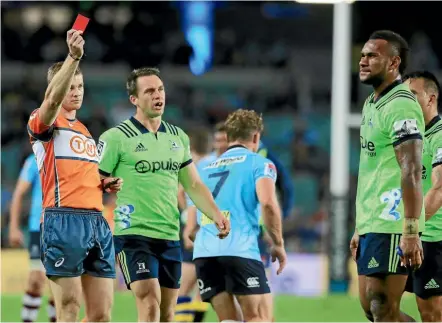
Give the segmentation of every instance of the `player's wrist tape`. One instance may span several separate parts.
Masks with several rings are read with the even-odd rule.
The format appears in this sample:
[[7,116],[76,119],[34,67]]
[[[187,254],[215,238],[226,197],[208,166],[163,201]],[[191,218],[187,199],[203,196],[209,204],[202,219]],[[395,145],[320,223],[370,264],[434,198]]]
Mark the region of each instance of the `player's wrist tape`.
[[403,235],[405,236],[414,235],[418,235],[419,233],[419,219],[411,218],[405,218],[404,220]]
[[79,58],[80,57],[76,57],[69,52],[69,56],[76,61],[80,61],[81,59],[81,57]]

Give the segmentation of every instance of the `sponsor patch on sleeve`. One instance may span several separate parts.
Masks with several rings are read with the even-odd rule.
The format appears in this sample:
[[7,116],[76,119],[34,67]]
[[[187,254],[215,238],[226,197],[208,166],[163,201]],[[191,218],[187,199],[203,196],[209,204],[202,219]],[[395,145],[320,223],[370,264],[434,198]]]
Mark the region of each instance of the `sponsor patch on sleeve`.
[[396,140],[399,140],[405,137],[412,135],[419,134],[419,130],[417,126],[417,120],[415,119],[405,119],[407,120],[402,120],[394,122],[393,127],[394,136]]
[[100,162],[101,160],[101,158],[104,152],[106,146],[106,142],[104,142],[104,141],[100,139],[97,145],[97,155]]
[[438,164],[442,163],[442,148],[438,148],[436,151],[436,153],[433,159],[432,163],[434,164]]
[[275,165],[272,163],[265,163],[264,174],[264,175],[269,177],[276,181],[277,173],[277,171]]

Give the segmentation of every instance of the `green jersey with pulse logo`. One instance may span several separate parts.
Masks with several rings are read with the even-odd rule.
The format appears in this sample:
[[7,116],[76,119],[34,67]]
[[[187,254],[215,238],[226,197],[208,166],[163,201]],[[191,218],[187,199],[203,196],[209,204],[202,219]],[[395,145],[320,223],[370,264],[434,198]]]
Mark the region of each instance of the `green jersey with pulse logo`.
[[150,132],[138,121],[133,117],[102,134],[97,145],[97,149],[100,160],[99,170],[102,175],[120,177],[124,180],[122,190],[117,193],[117,206],[114,212],[115,226],[115,235],[139,235],[152,238],[171,240],[179,240],[179,232],[180,228],[177,195],[178,197],[178,175],[180,170],[192,162],[189,145],[189,137],[179,128],[164,121],[163,120],[157,134]]
[[[367,98],[363,108],[360,135],[360,142],[361,146],[356,205],[356,227],[359,234],[374,233],[403,233],[404,207],[401,188],[401,171],[395,155],[394,147],[406,141],[414,139],[422,140],[424,132],[424,121],[422,111],[416,99],[407,86],[397,80],[382,92],[378,98],[374,101],[374,93]],[[422,207],[420,219],[420,230],[423,231],[425,222],[424,207]]]
[[[423,183],[424,191],[425,195],[431,188],[432,184],[431,176],[433,168],[442,164],[442,123],[441,118],[437,115],[426,127],[424,144],[423,165],[422,177]],[[442,241],[442,207],[425,223],[425,231],[422,236],[422,241],[433,242]]]

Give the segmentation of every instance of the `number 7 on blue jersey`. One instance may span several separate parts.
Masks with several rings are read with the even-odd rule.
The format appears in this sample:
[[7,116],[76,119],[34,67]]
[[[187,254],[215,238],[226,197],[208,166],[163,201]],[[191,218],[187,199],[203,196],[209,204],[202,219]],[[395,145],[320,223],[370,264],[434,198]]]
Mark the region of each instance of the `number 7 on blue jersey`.
[[213,198],[216,199],[217,195],[218,195],[220,190],[224,184],[226,180],[229,175],[229,171],[224,171],[222,172],[214,173],[209,175],[208,177],[211,178],[218,178],[219,176],[219,179],[213,191],[212,192]]

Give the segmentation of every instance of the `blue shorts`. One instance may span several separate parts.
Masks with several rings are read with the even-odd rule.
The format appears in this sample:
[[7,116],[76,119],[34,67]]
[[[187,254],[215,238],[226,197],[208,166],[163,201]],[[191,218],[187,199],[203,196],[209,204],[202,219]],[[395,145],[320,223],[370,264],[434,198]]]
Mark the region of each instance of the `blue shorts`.
[[396,248],[399,245],[401,234],[372,233],[368,233],[360,236],[359,245],[357,251],[356,261],[357,263],[358,275],[363,275],[367,276],[374,275],[388,275],[395,274],[408,275],[408,271],[407,268],[400,265],[400,258],[397,253]]
[[64,277],[76,277],[85,274],[98,277],[109,278],[115,278],[115,254],[112,235],[110,228],[107,222],[100,212],[82,209],[62,208],[47,208],[44,212],[44,221],[41,226],[41,235],[40,239],[41,251],[41,259],[46,270],[46,275],[50,278],[51,276]]
[[120,266],[128,289],[130,289],[130,284],[136,281],[145,280],[153,278],[158,279],[160,286],[175,289],[179,289],[181,276],[181,267],[182,257],[180,241],[173,241],[146,237],[139,235],[120,235],[114,236],[115,248]]

